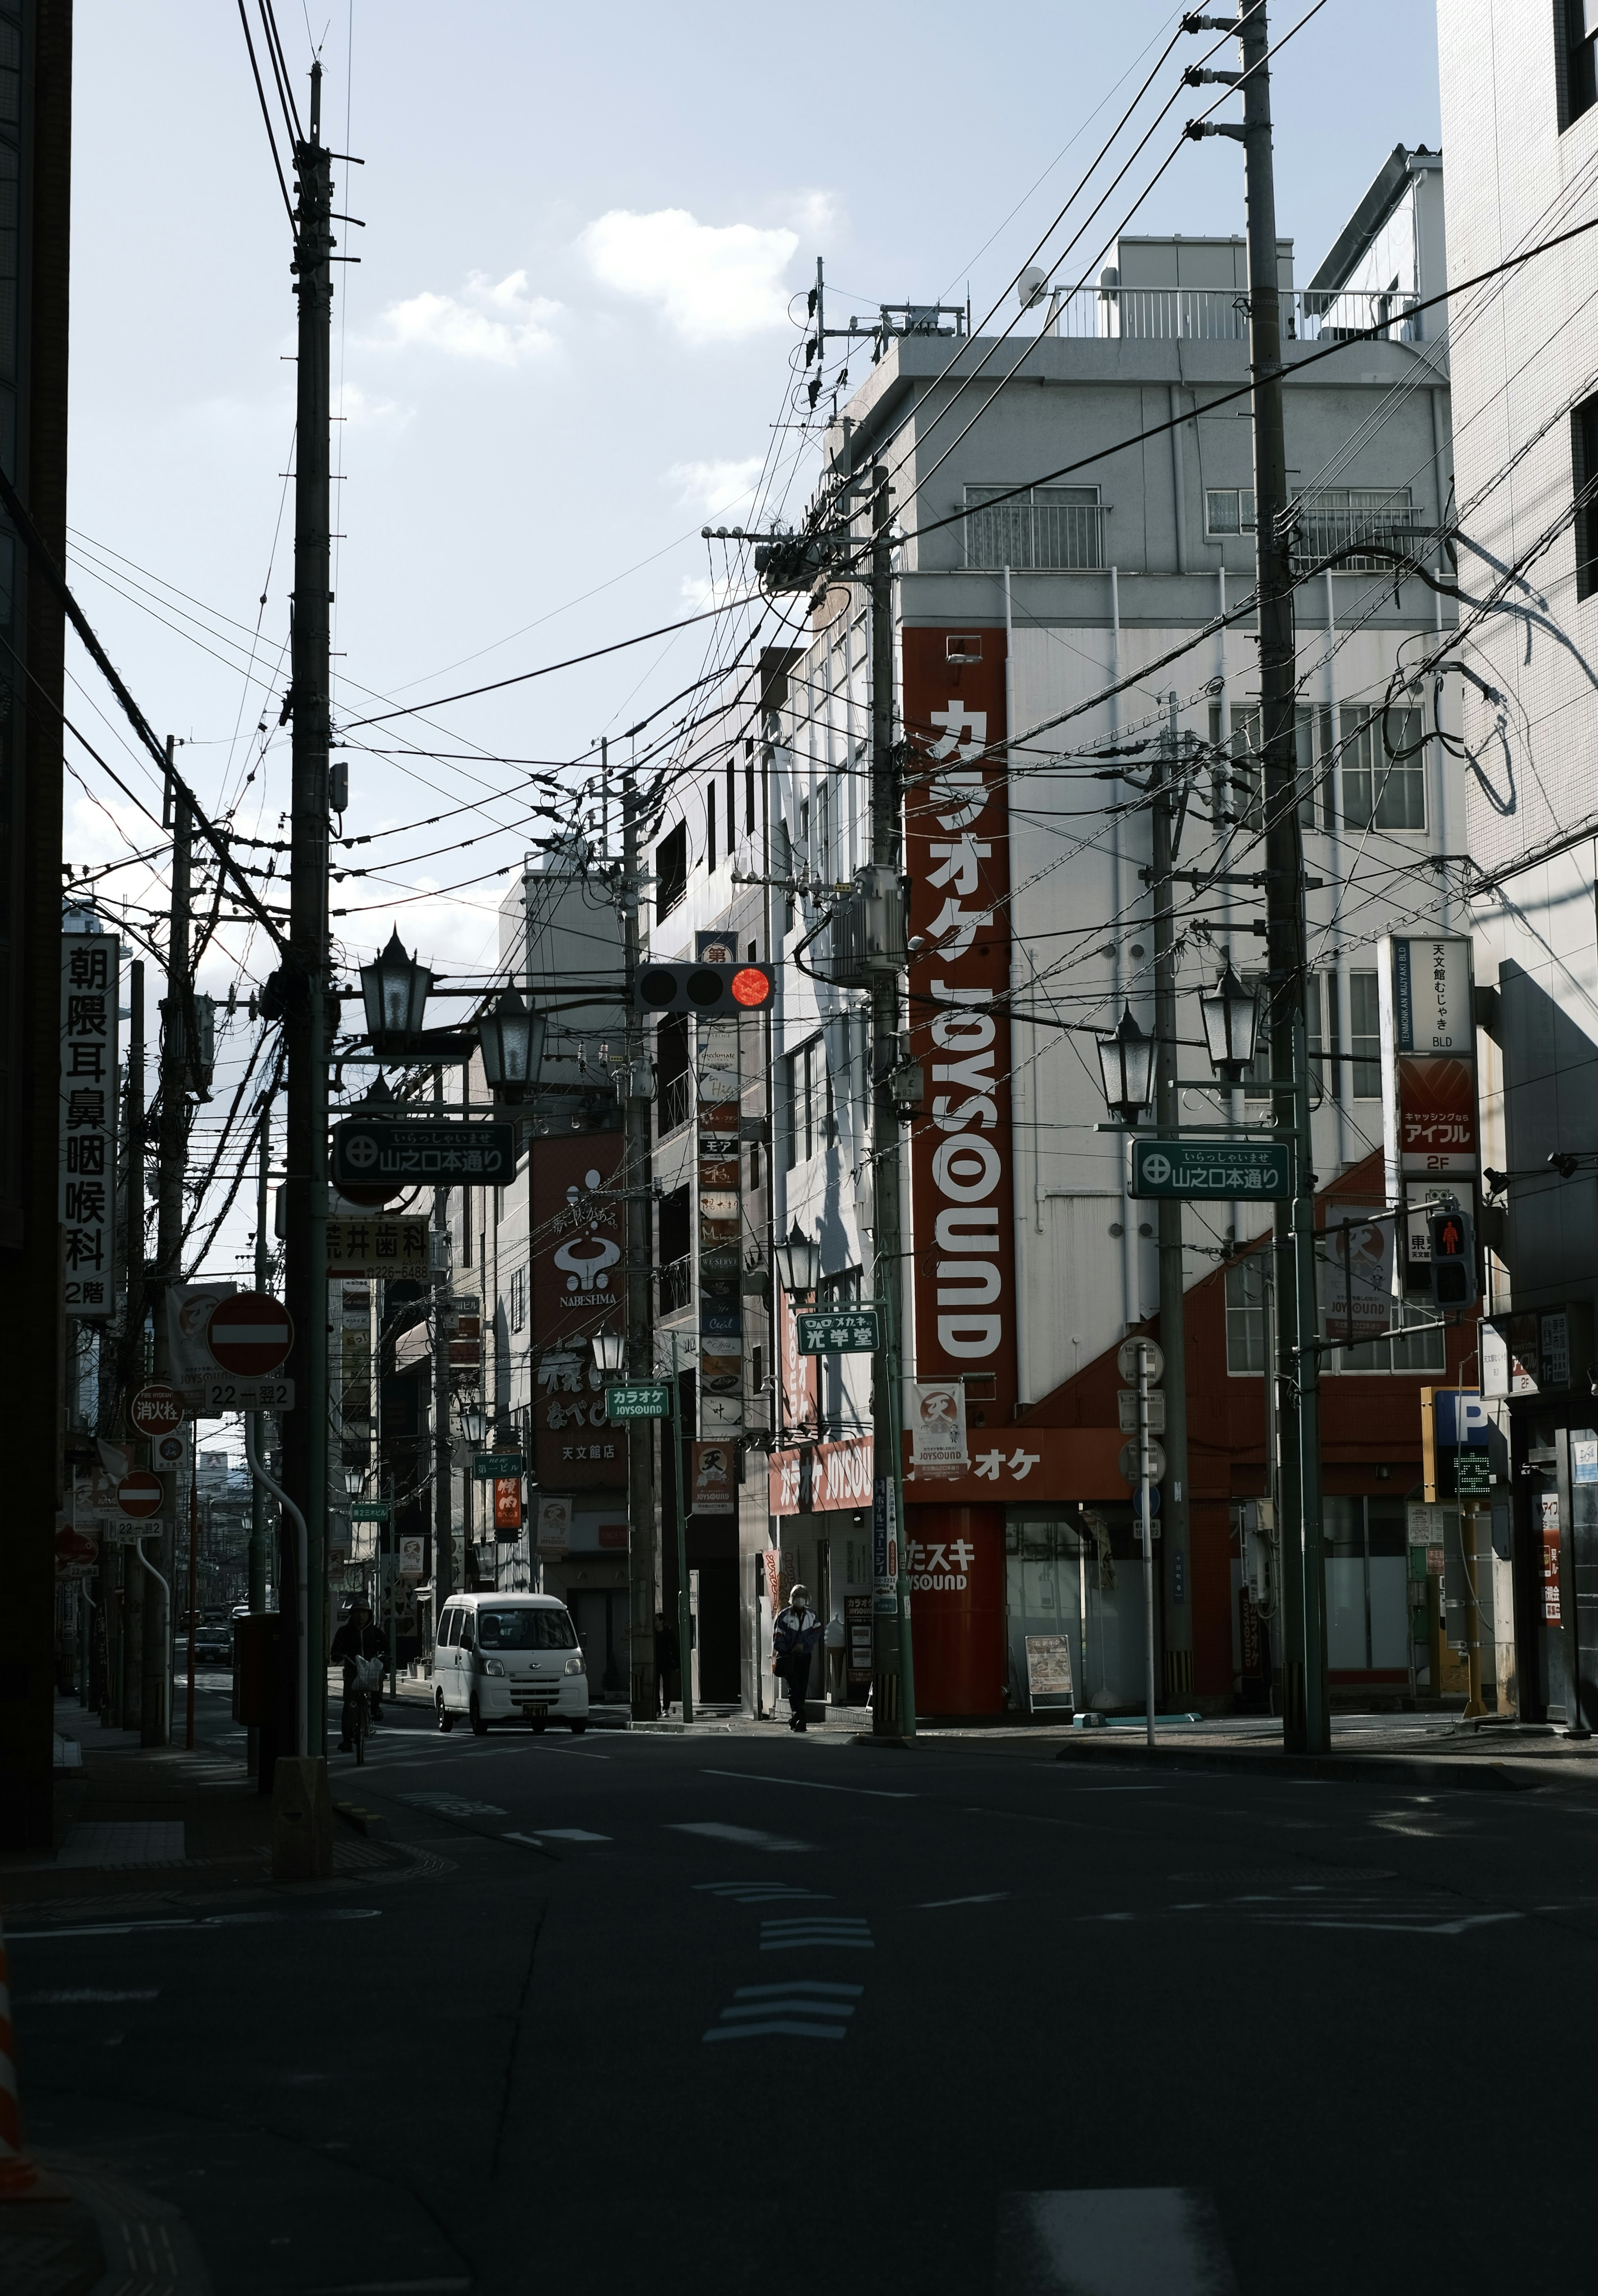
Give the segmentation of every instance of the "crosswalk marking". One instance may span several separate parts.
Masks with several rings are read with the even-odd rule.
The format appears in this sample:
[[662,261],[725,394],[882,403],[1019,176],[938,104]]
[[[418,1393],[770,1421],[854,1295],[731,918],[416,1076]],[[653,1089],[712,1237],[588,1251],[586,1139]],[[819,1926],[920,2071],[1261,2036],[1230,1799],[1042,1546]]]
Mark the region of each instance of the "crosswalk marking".
[[830,1901],[829,1894],[805,1889],[799,1885],[773,1882],[722,1882],[694,1884],[696,1891],[715,1894],[725,1899],[742,1904],[791,1902],[804,1900]]
[[1213,2206],[1203,2193],[1177,2187],[1011,2193],[1000,2200],[995,2288],[998,2296],[1236,2296],[1237,2284]]
[[715,1821],[673,1824],[668,1829],[702,1836],[747,1848],[762,1849],[768,1852],[795,1852],[810,1850],[815,1845],[762,1831]]
[[814,1915],[779,1918],[768,1916],[762,1921],[760,1948],[763,1952],[819,1946],[875,1949],[867,1922],[864,1918]]
[[701,2036],[705,2044],[774,2036],[838,2042],[845,2038],[847,2025],[864,1990],[864,1987],[818,1980],[791,1980],[786,1984],[739,1988],[732,2005],[721,2012],[718,2022]]

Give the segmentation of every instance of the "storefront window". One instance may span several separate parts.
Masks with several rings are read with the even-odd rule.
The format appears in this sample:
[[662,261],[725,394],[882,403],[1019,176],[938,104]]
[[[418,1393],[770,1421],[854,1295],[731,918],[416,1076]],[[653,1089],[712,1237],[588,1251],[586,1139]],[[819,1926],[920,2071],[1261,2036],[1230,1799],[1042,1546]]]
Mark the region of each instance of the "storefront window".
[[1332,1496],[1323,1501],[1328,1668],[1332,1673],[1408,1672],[1408,1636],[1405,1508],[1403,1501]]
[[1070,1645],[1074,1702],[1078,1710],[1141,1710],[1144,1692],[1143,1562],[1133,1532],[1129,1505],[1073,1509],[1050,1517],[1012,1517],[1006,1527],[1006,1598],[1008,1616],[1009,1696],[1012,1711],[1028,1711],[1026,1636],[1065,1635]]

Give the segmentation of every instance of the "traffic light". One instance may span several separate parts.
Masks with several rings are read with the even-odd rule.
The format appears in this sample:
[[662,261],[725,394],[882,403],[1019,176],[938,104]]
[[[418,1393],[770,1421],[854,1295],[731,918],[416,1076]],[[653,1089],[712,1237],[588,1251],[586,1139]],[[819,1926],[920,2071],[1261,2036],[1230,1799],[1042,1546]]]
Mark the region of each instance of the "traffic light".
[[643,964],[636,977],[634,1004],[643,1011],[660,1013],[694,1013],[704,1018],[719,1018],[767,1010],[774,997],[774,973],[772,967],[749,963],[682,962]]
[[1469,1213],[1455,1208],[1432,1210],[1428,1218],[1430,1243],[1430,1283],[1433,1306],[1440,1311],[1459,1311],[1472,1306],[1478,1295],[1472,1220]]

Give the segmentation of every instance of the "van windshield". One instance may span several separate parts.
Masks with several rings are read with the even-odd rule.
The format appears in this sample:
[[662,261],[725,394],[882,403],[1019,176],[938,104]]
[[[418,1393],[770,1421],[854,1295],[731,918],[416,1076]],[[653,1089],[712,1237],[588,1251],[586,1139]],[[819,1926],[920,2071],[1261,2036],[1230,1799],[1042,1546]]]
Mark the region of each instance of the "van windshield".
[[570,1649],[576,1645],[576,1636],[570,1616],[564,1609],[548,1609],[516,1606],[499,1609],[479,1608],[477,1614],[479,1648],[484,1650],[526,1649]]

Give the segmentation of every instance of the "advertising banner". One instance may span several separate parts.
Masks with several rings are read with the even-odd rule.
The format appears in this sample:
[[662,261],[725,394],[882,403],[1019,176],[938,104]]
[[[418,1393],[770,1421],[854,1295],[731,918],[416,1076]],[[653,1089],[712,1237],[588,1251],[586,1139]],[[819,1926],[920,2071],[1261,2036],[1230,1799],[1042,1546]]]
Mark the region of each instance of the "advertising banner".
[[963,1474],[969,1466],[963,1388],[958,1380],[914,1383],[910,1390],[911,1406],[912,1464],[919,1475]]
[[1328,1205],[1319,1260],[1321,1300],[1326,1339],[1350,1345],[1382,1335],[1389,1331],[1393,1311],[1393,1261],[1396,1220],[1378,1217],[1375,1212],[1333,1201]]
[[698,1441],[689,1446],[690,1474],[687,1505],[691,1515],[725,1515],[736,1513],[735,1449],[731,1444],[719,1441]]
[[545,1496],[540,1500],[537,1524],[537,1546],[540,1555],[558,1559],[565,1556],[570,1551],[573,1511],[571,1503],[568,1498]]
[[1478,1165],[1477,1084],[1471,993],[1471,943],[1464,936],[1389,938],[1381,943],[1379,988],[1386,1183],[1389,1202],[1399,1202],[1405,1177],[1473,1176]]
[[494,1479],[494,1521],[496,1533],[514,1534],[520,1531],[522,1523],[521,1483],[520,1475]]
[[99,932],[65,934],[61,937],[58,1215],[63,1233],[63,1303],[68,1316],[97,1319],[111,1315],[116,1302],[112,1252],[115,1204],[119,940]]
[[[698,1384],[700,1431],[719,1441],[732,1441],[743,1431],[742,1354],[742,1280],[744,1252],[740,1129],[742,1088],[741,1025],[736,1019],[695,1020],[696,1126],[697,1129],[696,1230],[701,1352]],[[733,947],[723,936],[700,933],[698,953],[705,962],[733,962],[736,957],[706,956],[707,950]]]
[[1005,1002],[1011,988],[1011,878],[1007,784],[1004,633],[989,628],[975,634],[908,628],[904,635],[904,709],[907,758],[905,864],[911,885],[910,1054],[926,1078],[924,1113],[910,1133],[914,1242],[915,1368],[922,1382],[971,1369],[994,1376],[993,1423],[1009,1424],[1016,1396],[1016,1332],[1010,1025]]
[[622,1310],[625,1203],[607,1192],[623,1186],[624,1139],[619,1133],[535,1138],[530,1150],[533,1226],[529,1310],[531,1349],[534,1360],[533,1450],[537,1482],[557,1492],[625,1486],[627,1435],[609,1422],[603,1392],[604,1376],[594,1361],[590,1341],[594,1332],[612,1328]]

